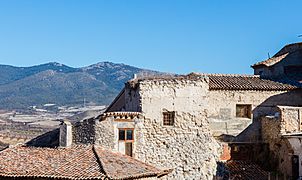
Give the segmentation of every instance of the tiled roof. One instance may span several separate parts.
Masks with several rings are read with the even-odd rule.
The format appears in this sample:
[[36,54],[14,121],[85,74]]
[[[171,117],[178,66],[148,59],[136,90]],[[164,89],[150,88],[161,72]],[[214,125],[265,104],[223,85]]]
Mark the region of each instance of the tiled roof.
[[269,173],[268,172],[263,170],[261,167],[254,163],[245,161],[236,161],[233,160],[226,162],[226,166],[230,174],[230,179],[235,180],[258,180],[267,180],[268,178]]
[[126,155],[123,155],[119,153],[113,153],[109,151],[102,148],[96,148],[95,150],[97,154],[101,154],[100,159],[101,162],[103,166],[103,168],[107,175],[112,179],[130,179],[147,177],[158,176],[169,174],[167,173],[171,171],[162,171],[152,166],[137,160]]
[[285,90],[290,90],[295,89],[298,87],[287,84],[284,84],[269,80],[263,79],[262,80],[259,76],[249,75],[208,75],[209,77],[209,89],[212,90],[259,90],[263,91],[278,90],[276,91]]
[[[177,80],[193,80],[191,81],[199,80],[203,78],[208,78],[209,80],[209,89],[212,90],[256,90],[265,91],[278,90],[276,91],[291,90],[296,89],[299,87],[292,85],[283,83],[265,79],[261,79],[260,76],[256,75],[251,75],[229,74],[218,74],[196,73],[189,73],[191,74],[183,75],[175,75],[173,78],[172,76],[168,77],[162,77],[139,79],[135,81],[128,81],[131,83],[138,83],[139,81],[150,80],[157,81],[168,80],[172,81]],[[133,88],[136,85],[132,85]]]
[[254,67],[261,65],[267,66],[271,66],[281,61],[288,56],[289,53],[285,53],[285,54],[279,56],[273,57],[263,61],[256,63],[253,65],[251,66]]
[[264,61],[259,62],[251,66],[253,67],[253,68],[258,66],[261,65],[267,66],[271,66],[281,61],[289,55],[295,52],[300,51],[301,54],[302,48],[302,42],[298,42],[296,43],[288,44],[286,45],[280,50],[271,58],[268,59]]
[[132,118],[137,117],[142,114],[139,112],[127,112],[121,111],[119,112],[107,112],[102,114],[101,117],[118,116],[116,117],[125,118],[129,118],[134,119]]
[[18,177],[37,178],[60,179],[126,179],[130,179],[144,177],[154,177],[164,175],[168,173],[167,171],[163,171],[127,156],[109,151],[99,146],[87,145],[79,145],[63,148],[37,148],[18,145],[4,150],[0,154],[0,177]]

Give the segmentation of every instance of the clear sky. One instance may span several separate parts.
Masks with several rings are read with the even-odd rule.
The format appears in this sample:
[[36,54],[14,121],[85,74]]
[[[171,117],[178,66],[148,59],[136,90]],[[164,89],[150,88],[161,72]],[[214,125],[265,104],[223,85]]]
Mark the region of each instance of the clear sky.
[[250,65],[258,61],[266,59],[268,52],[272,55],[286,44],[301,41],[297,36],[302,33],[302,0],[283,1],[275,0],[255,0],[251,1],[235,0],[208,1],[204,0],[83,0],[0,0],[0,64],[6,64],[20,66],[29,66],[54,61],[75,67],[85,66],[102,61],[110,61],[118,63],[123,63],[139,67],[168,72],[181,73],[196,72],[219,73],[252,73]]

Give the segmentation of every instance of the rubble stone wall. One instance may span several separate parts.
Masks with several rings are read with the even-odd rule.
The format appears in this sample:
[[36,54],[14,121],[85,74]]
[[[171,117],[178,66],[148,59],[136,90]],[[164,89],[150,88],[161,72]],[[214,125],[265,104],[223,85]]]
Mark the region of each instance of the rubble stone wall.
[[281,115],[281,127],[282,133],[288,133],[299,132],[302,130],[300,126],[302,109],[301,107],[287,107],[282,106],[280,107],[279,107]]
[[[218,144],[212,136],[207,119],[207,108],[208,102],[207,98],[208,86],[207,79],[202,79],[195,81],[186,80],[160,81],[144,81],[139,84],[140,92],[139,97],[141,97],[140,105],[143,114],[146,118],[137,120],[135,130],[135,136],[137,140],[135,146],[134,156],[138,159],[151,164],[157,167],[164,168],[171,168],[175,170],[163,179],[212,179],[216,171],[216,162],[218,159]],[[175,121],[173,126],[163,126],[163,111],[175,111]]]
[[280,117],[271,116],[261,117],[261,128],[262,140],[270,145],[270,149],[273,150],[275,147],[273,145],[280,141],[281,135],[281,121]]
[[103,146],[112,150],[117,150],[116,145],[117,147],[117,142],[116,142],[118,134],[118,132],[114,132],[114,127],[113,123],[114,119],[111,117],[109,118],[104,119],[106,120],[98,121],[96,122],[95,131],[95,144],[98,144]]
[[73,125],[72,129],[73,139],[73,143],[78,144],[93,144],[95,141],[95,120],[93,119],[89,119],[81,122],[77,122],[77,123]]
[[[278,106],[276,110],[275,116],[270,116],[262,117],[261,120],[262,137],[263,141],[269,144],[270,153],[270,157],[269,159],[272,167],[274,167],[286,176],[292,176],[292,155],[298,155],[300,160],[302,159],[301,147],[302,145],[301,140],[301,136],[296,136],[291,133],[297,133],[301,131],[300,129],[301,107]],[[299,171],[300,175],[302,175],[302,171]],[[300,163],[300,170],[302,166]]]

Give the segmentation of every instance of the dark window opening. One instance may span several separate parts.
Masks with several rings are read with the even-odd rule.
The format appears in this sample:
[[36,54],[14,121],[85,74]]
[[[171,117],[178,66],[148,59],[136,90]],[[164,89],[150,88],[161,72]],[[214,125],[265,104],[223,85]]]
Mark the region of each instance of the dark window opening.
[[237,103],[236,108],[236,117],[247,118],[251,118],[252,110],[252,106],[250,105],[238,105]]
[[121,129],[119,131],[119,140],[125,140],[125,130]]
[[133,130],[129,129],[130,130],[126,130],[126,131],[127,137],[126,135],[127,139],[128,140],[133,140]]
[[173,111],[171,112],[163,112],[163,125],[169,126],[173,126],[174,124],[175,116],[175,112]]

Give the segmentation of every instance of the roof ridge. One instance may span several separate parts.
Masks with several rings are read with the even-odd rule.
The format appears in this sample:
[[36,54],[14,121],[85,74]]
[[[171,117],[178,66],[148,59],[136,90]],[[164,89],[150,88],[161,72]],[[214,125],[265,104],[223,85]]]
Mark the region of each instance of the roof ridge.
[[219,73],[195,73],[195,74],[207,76],[221,76],[236,77],[260,77],[260,75],[246,74],[235,74]]
[[[251,66],[252,67],[259,66],[257,65],[262,65],[269,66],[270,63],[271,63],[275,64],[279,62],[286,57],[289,53],[288,51],[287,53],[286,53],[276,56],[277,54],[272,57],[271,57],[267,59],[256,63]],[[271,60],[273,62],[270,62]]]
[[97,160],[98,166],[99,164],[100,169],[104,175],[110,178],[111,180],[112,178],[108,176],[107,172],[105,171],[104,164],[95,148],[95,145],[92,145],[92,150]]

